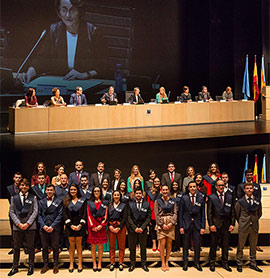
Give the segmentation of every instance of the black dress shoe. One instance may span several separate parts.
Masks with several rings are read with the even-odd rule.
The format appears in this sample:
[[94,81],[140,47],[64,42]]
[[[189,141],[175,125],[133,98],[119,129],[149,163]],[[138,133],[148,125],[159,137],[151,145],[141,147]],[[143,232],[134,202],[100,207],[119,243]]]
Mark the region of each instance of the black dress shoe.
[[222,267],[229,272],[232,272],[232,270],[229,266],[228,264],[224,264]]
[[8,253],[8,255],[12,255],[14,252],[14,250],[12,248]]
[[183,271],[187,271],[188,269],[188,263],[186,262],[184,262],[183,267]]
[[34,267],[33,266],[29,266],[27,274],[29,276],[33,274],[34,272]]
[[120,263],[119,266],[119,271],[123,271],[124,267],[123,264]]
[[257,266],[255,266],[251,265],[250,268],[258,272],[262,272],[264,271]]
[[216,265],[212,264],[210,266],[210,271],[213,272],[215,271],[215,266]]
[[201,268],[200,264],[195,264],[194,266],[198,271],[202,271],[202,266]]
[[74,268],[70,269],[67,270],[71,273],[74,271]]
[[13,267],[15,268],[12,268],[8,274],[8,276],[12,276],[18,272],[18,268],[17,267]]
[[77,272],[80,273],[83,271],[83,268],[79,269],[78,267]]
[[238,265],[237,267],[237,271],[240,272],[242,272],[242,266]]
[[102,268],[97,268],[97,271],[100,272],[102,271]]
[[97,268],[93,268],[93,271],[96,272],[99,270]]
[[113,271],[115,267],[115,264],[111,264],[109,268],[111,272],[112,271]]
[[149,267],[148,269],[147,265],[143,265],[142,268],[144,271],[149,272]]
[[130,265],[129,269],[127,270],[130,272],[134,271],[135,267],[134,265]]

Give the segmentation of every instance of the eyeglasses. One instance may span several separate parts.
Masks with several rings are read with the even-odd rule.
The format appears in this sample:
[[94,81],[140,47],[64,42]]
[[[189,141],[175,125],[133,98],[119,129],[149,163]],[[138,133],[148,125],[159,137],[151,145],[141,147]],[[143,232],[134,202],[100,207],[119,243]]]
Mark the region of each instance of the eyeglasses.
[[72,9],[68,9],[65,7],[61,7],[60,10],[61,13],[65,15],[68,13],[72,15],[74,15],[78,12],[76,8],[74,7],[70,8]]

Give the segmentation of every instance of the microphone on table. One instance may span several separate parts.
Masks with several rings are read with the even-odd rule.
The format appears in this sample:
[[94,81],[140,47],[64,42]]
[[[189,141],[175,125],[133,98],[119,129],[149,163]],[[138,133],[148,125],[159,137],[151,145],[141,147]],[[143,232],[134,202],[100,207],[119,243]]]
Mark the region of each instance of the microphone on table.
[[15,80],[16,79],[17,81],[18,77],[18,76],[21,70],[31,55],[37,46],[45,35],[46,34],[46,30],[43,30],[43,31],[40,36],[38,40],[35,44],[34,46],[29,53],[25,59],[20,67],[17,72]]

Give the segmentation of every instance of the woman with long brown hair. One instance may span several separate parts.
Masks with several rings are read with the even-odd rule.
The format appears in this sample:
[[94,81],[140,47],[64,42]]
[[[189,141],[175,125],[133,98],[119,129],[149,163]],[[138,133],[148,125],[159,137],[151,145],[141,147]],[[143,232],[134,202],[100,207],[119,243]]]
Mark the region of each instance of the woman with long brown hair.
[[50,179],[48,175],[46,173],[46,164],[45,166],[44,162],[38,162],[35,167],[33,171],[33,173],[31,179],[31,186],[33,186],[39,183],[38,180],[38,174],[44,174],[45,176],[45,184],[50,184]]
[[204,184],[207,188],[207,196],[215,192],[215,186],[216,182],[221,176],[219,168],[217,164],[218,163],[211,163],[209,166],[209,168],[206,175],[203,176],[204,182]]

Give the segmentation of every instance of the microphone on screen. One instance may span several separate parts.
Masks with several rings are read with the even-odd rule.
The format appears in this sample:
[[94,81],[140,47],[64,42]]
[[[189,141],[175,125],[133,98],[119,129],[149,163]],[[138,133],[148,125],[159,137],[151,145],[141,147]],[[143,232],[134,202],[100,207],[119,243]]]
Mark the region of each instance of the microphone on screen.
[[18,78],[18,76],[21,70],[25,64],[28,60],[31,55],[42,39],[45,35],[47,31],[45,30],[44,29],[39,38],[29,53],[21,65],[17,72],[16,77],[16,81]]

